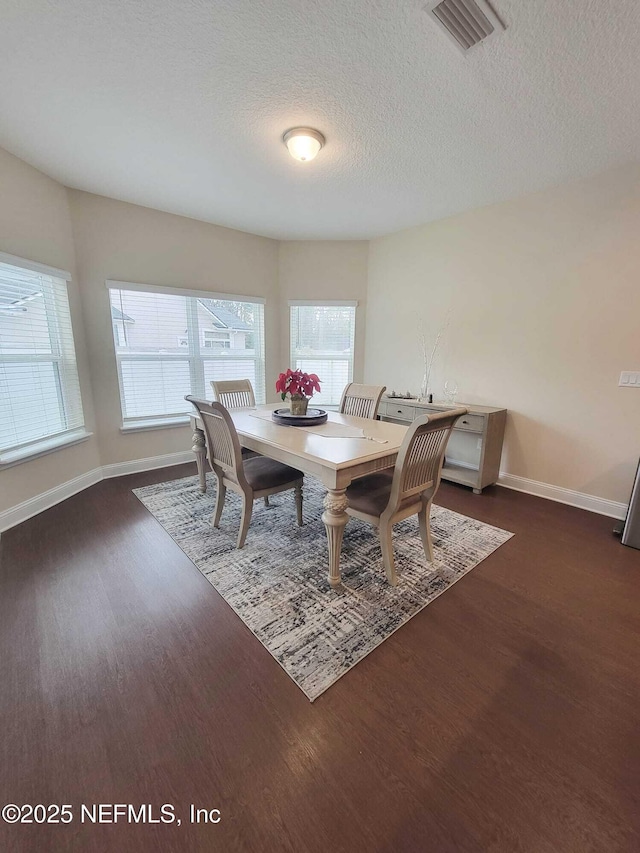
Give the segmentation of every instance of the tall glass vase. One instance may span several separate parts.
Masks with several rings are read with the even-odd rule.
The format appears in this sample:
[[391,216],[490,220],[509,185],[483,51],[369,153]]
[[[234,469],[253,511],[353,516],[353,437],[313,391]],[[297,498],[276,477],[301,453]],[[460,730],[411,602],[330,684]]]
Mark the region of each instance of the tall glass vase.
[[425,402],[432,402],[433,398],[432,394],[430,390],[430,372],[431,374],[430,366],[426,365],[425,366],[420,392],[420,399]]
[[422,400],[426,399],[428,392],[428,374],[426,370],[425,370],[422,381],[420,392],[420,397]]

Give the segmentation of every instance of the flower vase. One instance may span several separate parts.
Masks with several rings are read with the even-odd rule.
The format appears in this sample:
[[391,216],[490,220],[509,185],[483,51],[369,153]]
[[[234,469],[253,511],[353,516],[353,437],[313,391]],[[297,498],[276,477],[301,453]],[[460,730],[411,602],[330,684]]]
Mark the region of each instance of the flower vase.
[[433,398],[429,388],[430,370],[427,368],[425,368],[423,379],[420,391],[420,400],[424,402],[432,402]]
[[302,395],[291,395],[290,410],[292,416],[304,416],[307,414],[308,398]]

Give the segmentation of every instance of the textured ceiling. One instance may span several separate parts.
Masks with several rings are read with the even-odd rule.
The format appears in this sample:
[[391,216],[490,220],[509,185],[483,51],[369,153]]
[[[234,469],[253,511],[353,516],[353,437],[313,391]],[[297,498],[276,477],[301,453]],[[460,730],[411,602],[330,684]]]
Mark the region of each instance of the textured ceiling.
[[[494,0],[494,7],[508,28],[501,36],[463,56],[423,11],[424,0],[148,0],[0,0],[0,145],[68,186],[269,236],[281,238],[369,238],[589,174],[640,158],[639,0]],[[282,132],[295,125],[310,125],[323,131],[328,142],[313,164],[293,162],[281,141]]]

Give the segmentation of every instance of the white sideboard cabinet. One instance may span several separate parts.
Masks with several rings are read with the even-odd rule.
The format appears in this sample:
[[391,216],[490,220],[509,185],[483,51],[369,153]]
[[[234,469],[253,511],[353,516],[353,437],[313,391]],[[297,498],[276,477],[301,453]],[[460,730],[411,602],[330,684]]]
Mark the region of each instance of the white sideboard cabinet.
[[448,446],[442,472],[443,479],[471,487],[475,494],[480,494],[485,487],[496,482],[499,474],[507,411],[501,408],[462,403],[451,405],[436,403],[427,403],[412,399],[383,396],[379,410],[379,417],[383,420],[408,423],[428,412],[440,412],[459,407],[468,408],[468,414],[459,418],[454,427]]

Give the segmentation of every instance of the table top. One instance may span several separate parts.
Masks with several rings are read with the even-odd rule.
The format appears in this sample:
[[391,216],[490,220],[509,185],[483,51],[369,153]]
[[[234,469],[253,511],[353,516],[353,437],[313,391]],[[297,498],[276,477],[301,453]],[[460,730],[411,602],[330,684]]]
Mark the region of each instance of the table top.
[[[249,409],[229,411],[244,446],[306,470],[316,472],[321,469],[346,473],[350,469],[377,468],[376,460],[383,460],[392,465],[398,452],[407,430],[406,426],[329,412],[327,424],[314,427],[281,426],[270,419],[269,414],[278,405],[267,405]],[[362,430],[365,437],[337,437],[342,426],[352,432]],[[326,434],[321,433],[326,426]]]

